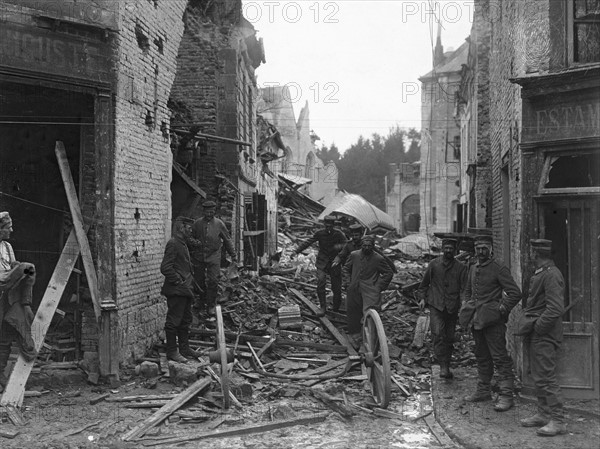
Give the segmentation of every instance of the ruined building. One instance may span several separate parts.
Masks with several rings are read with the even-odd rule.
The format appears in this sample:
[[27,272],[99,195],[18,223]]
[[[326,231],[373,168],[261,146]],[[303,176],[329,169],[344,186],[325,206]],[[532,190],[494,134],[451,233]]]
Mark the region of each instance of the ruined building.
[[386,211],[393,219],[395,228],[401,236],[410,233],[418,233],[420,226],[420,169],[421,163],[418,161],[413,163],[390,164],[390,173],[386,180],[390,185],[387,190],[386,201]]
[[261,89],[258,110],[260,115],[276,127],[286,147],[286,155],[273,167],[282,175],[287,177],[290,181],[304,185],[301,190],[315,200],[325,205],[329,204],[336,195],[338,178],[337,168],[333,162],[325,164],[317,157],[315,143],[319,139],[310,130],[310,117],[308,103],[301,109],[298,120],[296,120],[293,107],[293,99],[287,86],[270,86]]
[[265,59],[261,40],[257,39],[252,24],[243,17],[241,0],[213,1],[193,0],[188,3],[185,16],[185,29],[178,56],[178,71],[171,94],[170,104],[174,111],[171,128],[178,137],[174,142],[173,148],[177,160],[184,164],[182,177],[179,169],[173,179],[173,213],[186,215],[194,218],[202,215],[200,196],[207,196],[217,201],[217,212],[229,227],[236,247],[246,262],[256,268],[256,260],[276,248],[276,197],[277,181],[259,156],[256,107],[258,94],[255,70]]
[[[478,135],[465,137],[479,141],[481,129],[488,120],[492,199],[487,211],[491,216],[494,240],[494,254],[510,266],[513,275],[526,291],[534,268],[530,259],[530,238],[545,238],[553,241],[554,261],[564,276],[566,285],[563,324],[564,337],[557,374],[565,396],[579,398],[600,398],[599,302],[600,280],[599,270],[600,148],[600,2],[581,0],[482,0],[477,2],[475,24],[487,21],[490,27],[487,80],[485,74],[477,80],[470,101],[485,101],[484,90],[489,86],[489,118],[471,128],[471,133],[478,129]],[[507,339],[525,390],[533,388],[520,338],[514,336]],[[507,334],[512,336],[514,323],[520,312],[519,306],[512,313]],[[486,50],[483,44],[475,51],[480,55]]]
[[477,12],[474,16],[471,32],[468,40],[468,54],[466,63],[462,66],[460,87],[457,93],[457,105],[455,118],[460,125],[460,156],[461,164],[458,221],[457,231],[465,232],[470,228],[492,228],[491,211],[492,192],[490,132],[489,110],[490,102],[489,64],[491,22],[480,15],[481,3],[477,1],[474,5]]
[[457,94],[460,86],[462,65],[467,62],[468,42],[463,43],[457,50],[444,52],[439,27],[433,63],[433,70],[420,78],[422,85],[421,127],[422,131],[420,183],[420,232],[430,234],[457,230],[459,217],[460,171],[460,146],[461,142],[460,129],[454,118]]
[[165,304],[159,293],[162,282],[159,269],[166,239],[170,233],[170,185],[172,159],[168,130],[170,115],[167,104],[176,69],[176,59],[183,28],[184,0],[120,2],[83,0],[79,1],[7,1],[0,1],[0,198],[0,209],[11,211],[15,231],[11,240],[18,260],[35,263],[38,275],[34,293],[34,307],[39,305],[73,226],[65,189],[55,153],[56,141],[63,143],[87,233],[97,274],[97,295],[92,294],[82,265],[78,264],[65,286],[44,349],[61,360],[85,357],[93,365],[99,353],[100,374],[118,375],[118,361],[143,355],[151,343],[155,342],[163,326]]

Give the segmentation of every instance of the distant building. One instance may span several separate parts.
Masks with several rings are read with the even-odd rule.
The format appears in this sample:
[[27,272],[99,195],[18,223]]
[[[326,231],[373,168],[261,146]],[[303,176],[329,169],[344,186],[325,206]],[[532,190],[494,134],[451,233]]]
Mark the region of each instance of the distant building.
[[419,232],[420,226],[420,162],[413,163],[390,164],[390,172],[387,178],[388,188],[386,199],[386,206],[387,212],[393,219],[395,227],[400,235]]
[[[304,178],[311,181],[300,189],[315,200],[326,206],[334,198],[338,188],[338,173],[337,168],[333,162],[325,164],[316,156],[316,149],[315,142],[319,140],[317,136],[311,132],[308,102],[301,110],[299,118],[296,122],[291,95],[287,86],[272,86],[261,89],[258,109],[258,113],[262,116],[278,130],[287,149],[286,157],[280,160],[276,169],[281,173],[300,178]],[[306,182],[302,179],[302,183]]]
[[463,43],[457,50],[444,52],[439,31],[437,34],[433,70],[420,78],[422,85],[421,115],[422,125],[420,188],[420,233],[427,233],[455,231],[459,225],[460,167],[460,150],[461,143],[460,128],[454,119],[458,93],[460,86],[462,65],[467,62],[468,50],[468,42]]

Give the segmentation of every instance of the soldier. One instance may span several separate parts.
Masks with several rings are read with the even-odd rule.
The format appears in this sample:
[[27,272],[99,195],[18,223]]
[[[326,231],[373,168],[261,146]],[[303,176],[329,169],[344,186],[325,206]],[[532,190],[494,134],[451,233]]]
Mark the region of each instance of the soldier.
[[464,329],[472,328],[475,345],[475,354],[479,379],[476,392],[464,398],[467,402],[478,402],[491,400],[490,387],[495,368],[498,374],[500,391],[498,400],[494,407],[495,411],[504,412],[514,406],[513,392],[514,384],[513,364],[506,347],[506,322],[511,310],[521,300],[521,293],[508,268],[492,257],[492,236],[480,235],[475,238],[475,251],[478,261],[470,270],[465,295],[465,301],[459,314],[459,322]]
[[216,306],[221,263],[221,249],[223,245],[231,257],[232,263],[236,263],[237,257],[228,231],[223,221],[215,217],[216,209],[216,202],[208,200],[203,203],[204,216],[194,221],[192,228],[192,235],[190,240],[192,260],[194,267],[194,277],[199,288],[203,290],[203,295],[196,305],[196,309],[207,311],[212,315]]
[[428,266],[418,291],[419,296],[422,300],[421,305],[425,302],[430,310],[431,328],[433,343],[434,354],[440,366],[440,377],[450,379],[454,376],[450,370],[450,364],[453,348],[456,324],[461,303],[464,298],[468,274],[466,266],[454,259],[458,240],[447,238],[442,240],[442,247],[443,255],[431,261]]
[[347,332],[353,345],[357,348],[360,346],[361,334],[361,319],[368,309],[373,308],[378,309],[381,301],[381,292],[387,288],[392,278],[392,272],[384,258],[374,251],[374,237],[365,235],[362,240],[362,249],[351,253],[344,267],[345,274],[350,276],[351,280],[347,292]]
[[319,316],[324,316],[326,311],[326,276],[329,275],[331,280],[331,287],[333,294],[333,310],[338,312],[341,305],[341,287],[342,283],[341,266],[337,265],[333,267],[333,262],[335,258],[346,243],[347,239],[341,231],[334,228],[336,218],[330,215],[323,218],[325,228],[315,232],[313,236],[306,241],[299,245],[295,251],[295,255],[300,253],[318,241],[319,249],[316,262],[317,276],[317,295],[319,300],[320,306]]
[[188,247],[186,242],[191,233],[191,225],[194,220],[184,217],[179,217],[174,221],[173,237],[167,242],[160,269],[165,278],[161,292],[167,299],[167,314],[164,327],[166,336],[167,350],[167,359],[181,363],[187,363],[186,357],[197,358],[200,354],[189,347],[189,330],[192,323],[192,303],[194,299],[192,266]]
[[[364,228],[359,224],[354,224],[349,227],[351,234],[351,238],[335,258],[332,264],[333,268],[339,264],[344,265],[348,256],[354,251],[361,249],[361,241],[364,234]],[[393,262],[389,257],[385,256],[379,248],[375,247],[374,251],[383,256],[393,273],[397,273],[397,270]]]
[[531,374],[537,390],[538,403],[536,415],[520,420],[521,425],[525,427],[538,427],[537,434],[543,436],[553,436],[567,433],[560,388],[556,376],[556,368],[557,354],[561,344],[563,335],[562,324],[562,317],[564,310],[564,293],[565,285],[563,277],[551,258],[551,240],[531,240],[531,256],[536,268],[530,282],[529,295],[523,309],[523,318],[519,323],[518,335],[525,335],[524,344],[528,349],[529,363]]

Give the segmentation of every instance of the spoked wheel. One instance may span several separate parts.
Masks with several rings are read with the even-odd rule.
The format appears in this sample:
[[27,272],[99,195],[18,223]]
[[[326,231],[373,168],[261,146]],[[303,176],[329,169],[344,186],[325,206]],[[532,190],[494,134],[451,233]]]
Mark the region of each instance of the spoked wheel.
[[223,404],[225,409],[229,408],[231,404],[229,393],[228,361],[228,356],[227,352],[224,328],[222,314],[220,305],[217,305],[215,309],[216,317],[216,323],[217,327],[216,332],[217,350],[220,356],[220,362],[221,366],[220,368],[221,386],[223,397]]
[[369,309],[365,317],[363,327],[363,342],[366,350],[364,356],[368,379],[371,384],[372,396],[378,406],[385,409],[389,404],[391,395],[391,378],[389,352],[385,333],[381,319],[376,310]]

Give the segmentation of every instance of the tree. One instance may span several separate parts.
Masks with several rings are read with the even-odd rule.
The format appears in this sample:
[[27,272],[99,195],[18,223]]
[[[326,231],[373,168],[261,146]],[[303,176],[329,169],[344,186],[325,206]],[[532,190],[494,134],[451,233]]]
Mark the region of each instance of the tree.
[[[345,151],[336,164],[339,170],[338,184],[339,188],[362,196],[368,201],[381,209],[385,210],[385,178],[389,173],[389,164],[393,163],[398,164],[415,162],[420,159],[420,132],[414,129],[404,130],[397,126],[389,130],[388,134],[385,138],[378,134],[373,134],[369,140],[360,136],[355,144]],[[325,151],[326,157],[330,156],[331,149]],[[410,142],[408,152],[405,147]]]
[[316,151],[316,155],[322,160],[324,165],[330,162],[334,162],[337,165],[341,157],[339,151],[338,147],[333,142],[329,149],[324,145]]

